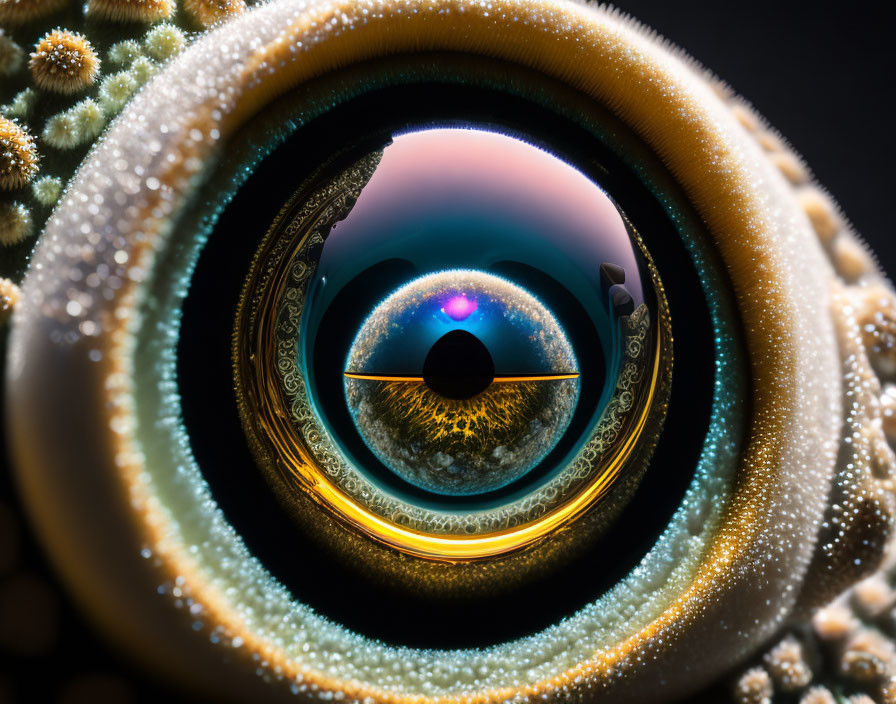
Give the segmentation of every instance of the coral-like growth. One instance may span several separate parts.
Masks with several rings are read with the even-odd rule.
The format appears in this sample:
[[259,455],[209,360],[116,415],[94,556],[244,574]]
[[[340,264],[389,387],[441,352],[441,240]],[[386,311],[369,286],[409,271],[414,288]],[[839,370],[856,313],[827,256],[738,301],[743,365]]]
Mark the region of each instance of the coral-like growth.
[[68,0],[0,0],[0,23],[10,25],[22,24],[47,15],[61,8],[66,4]]
[[139,86],[143,85],[158,71],[158,65],[146,56],[141,56],[133,61],[129,72]]
[[57,202],[62,190],[62,182],[60,178],[52,176],[46,176],[39,179],[33,183],[32,188],[33,193],[36,200],[43,205],[48,206],[52,206]]
[[31,55],[29,65],[36,85],[42,89],[68,94],[80,91],[94,83],[99,71],[100,60],[90,43],[83,35],[64,30],[57,29],[50,32],[37,42]]
[[242,12],[246,9],[245,0],[186,0],[184,6],[197,23],[207,28],[217,23]]
[[826,688],[822,686],[816,686],[818,687],[813,687],[806,691],[800,700],[799,699],[800,704],[837,704],[837,703],[830,691]]
[[74,117],[83,142],[95,139],[102,131],[106,124],[106,117],[104,112],[100,105],[95,101],[89,98],[76,103],[69,111]]
[[30,234],[32,227],[32,221],[29,209],[20,203],[16,202],[0,202],[0,246],[12,246],[22,241]]
[[175,0],[87,0],[87,16],[113,21],[130,22],[152,22],[170,18],[175,10]]
[[0,326],[8,321],[20,297],[20,292],[18,287],[9,279],[0,277]]
[[737,704],[771,704],[774,690],[771,678],[765,669],[757,667],[745,672],[735,684],[733,695],[733,701]]
[[843,674],[850,679],[860,683],[871,683],[879,681],[892,674],[896,673],[896,646],[880,632],[870,628],[865,628],[858,631],[846,644],[841,657],[840,667]]
[[23,50],[5,33],[3,29],[0,29],[0,76],[7,76],[17,71],[21,65],[24,54]]
[[142,56],[142,49],[138,41],[132,40],[124,40],[115,44],[110,47],[107,54],[109,61],[124,68],[128,68],[136,58]]
[[809,685],[814,677],[807,661],[803,646],[794,636],[787,636],[770,651],[765,657],[766,666],[774,681],[783,692],[791,692],[801,689]]
[[121,71],[105,77],[100,87],[100,105],[109,116],[118,112],[127,102],[139,87],[138,83],[131,73],[127,71]]
[[15,95],[9,103],[0,107],[0,113],[9,118],[24,118],[29,115],[34,105],[37,95],[36,91],[30,88],[26,88]]
[[101,133],[106,124],[106,110],[93,99],[88,98],[80,101],[70,108],[54,115],[48,119],[42,135],[43,139],[51,146],[58,149],[71,149],[93,140]]
[[186,47],[187,41],[184,32],[172,24],[166,23],[149,30],[144,40],[144,47],[147,55],[158,61],[164,61],[174,56]]
[[0,190],[9,190],[22,187],[31,181],[38,171],[39,159],[32,136],[14,121],[0,117]]
[[70,149],[79,145],[83,141],[76,117],[69,110],[55,115],[48,119],[42,135],[43,140],[52,147],[59,149]]

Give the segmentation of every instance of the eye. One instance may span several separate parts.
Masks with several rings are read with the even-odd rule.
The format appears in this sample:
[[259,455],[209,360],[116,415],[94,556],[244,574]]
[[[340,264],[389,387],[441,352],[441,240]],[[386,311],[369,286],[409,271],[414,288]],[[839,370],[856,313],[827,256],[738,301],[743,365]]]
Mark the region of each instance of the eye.
[[[602,533],[636,488],[662,421],[671,372],[671,352],[662,346],[659,328],[667,306],[645,245],[609,195],[573,165],[519,137],[467,124],[398,131],[373,154],[346,153],[334,176],[312,177],[278,214],[259,250],[241,297],[233,348],[241,420],[257,460],[289,512],[303,511],[308,498],[331,519],[411,557],[442,561],[508,560],[515,583],[559,560],[555,559],[509,556],[538,544],[556,549],[552,536],[592,510],[588,534]],[[481,567],[457,567],[427,589],[450,592],[482,585]],[[373,546],[377,558],[364,560],[375,573],[386,563],[388,579],[407,588],[420,582]],[[356,543],[340,534],[325,540],[337,554]],[[322,193],[340,201],[330,214],[318,217]],[[445,569],[412,560],[412,573]],[[237,204],[230,211],[231,220],[243,220]],[[218,267],[200,260],[199,271]],[[636,442],[644,456],[631,457]],[[359,562],[351,549],[346,561]]]
[[[550,312],[528,292],[493,275],[467,270],[433,273],[405,285],[378,305],[365,322],[351,346],[344,376],[347,405],[358,432],[382,463],[411,484],[435,493],[462,496],[499,489],[524,476],[550,452],[567,428],[578,400],[578,367],[567,338]],[[402,370],[419,370],[415,373],[384,373],[390,362]],[[422,325],[433,328],[423,335]]]
[[[761,650],[790,617],[804,618],[881,565],[892,520],[886,427],[893,301],[889,284],[803,166],[750,110],[680,58],[613,13],[571,4],[363,3],[306,7],[283,0],[252,10],[200,39],[135,97],[91,152],[46,226],[16,305],[7,375],[17,467],[30,506],[67,578],[97,615],[127,641],[143,631],[159,634],[144,649],[206,691],[257,698],[284,692],[364,701],[557,700],[689,695],[747,661],[736,696],[809,688],[808,641]],[[869,654],[868,633],[848,632],[845,651]],[[93,551],[90,537],[114,534],[109,551]],[[815,618],[817,639],[835,638]],[[108,513],[85,511],[100,498]]]

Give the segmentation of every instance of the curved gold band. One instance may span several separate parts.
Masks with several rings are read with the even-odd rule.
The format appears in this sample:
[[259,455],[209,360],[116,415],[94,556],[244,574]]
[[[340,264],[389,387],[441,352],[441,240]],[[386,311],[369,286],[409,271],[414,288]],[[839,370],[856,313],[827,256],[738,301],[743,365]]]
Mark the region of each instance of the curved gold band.
[[[451,563],[485,560],[509,555],[539,543],[594,509],[626,467],[640,442],[652,448],[656,437],[642,438],[643,429],[663,423],[671,370],[671,348],[668,342],[669,313],[658,272],[640,238],[634,238],[647,264],[657,309],[648,313],[646,304],[640,321],[657,318],[642,331],[646,348],[637,359],[638,375],[645,380],[625,392],[635,396],[630,410],[616,418],[623,426],[616,439],[588,461],[590,476],[571,489],[567,498],[547,507],[541,516],[524,518],[507,528],[470,534],[428,532],[375,511],[344,490],[324,469],[325,461],[314,453],[304,428],[289,411],[296,401],[284,391],[278,355],[281,343],[277,336],[282,301],[289,300],[289,308],[301,310],[304,296],[288,290],[295,280],[294,263],[305,276],[317,265],[302,258],[307,243],[327,228],[326,213],[340,213],[343,194],[356,187],[355,167],[325,185],[316,183],[314,175],[300,187],[274,221],[256,255],[237,313],[233,351],[241,418],[257,460],[282,493],[301,491],[343,526],[407,555],[427,560]],[[546,380],[577,378],[579,374],[556,374],[538,378]],[[345,373],[349,377],[378,379],[382,377]],[[288,326],[291,331],[300,327],[295,320]],[[286,492],[282,491],[281,477],[286,480]],[[407,381],[411,377],[384,377]],[[327,432],[318,425],[313,433]],[[271,478],[271,467],[280,475]]]
[[407,529],[382,519],[352,500],[318,473],[303,471],[302,475],[313,484],[311,490],[333,510],[374,539],[414,556],[431,559],[449,561],[484,559],[517,551],[544,539],[557,530],[574,521],[593,507],[605,495],[624,466],[638,441],[648,419],[656,393],[661,361],[661,344],[662,326],[658,326],[649,386],[641,411],[623,444],[618,447],[602,471],[576,496],[539,520],[522,526],[483,536],[440,536]]

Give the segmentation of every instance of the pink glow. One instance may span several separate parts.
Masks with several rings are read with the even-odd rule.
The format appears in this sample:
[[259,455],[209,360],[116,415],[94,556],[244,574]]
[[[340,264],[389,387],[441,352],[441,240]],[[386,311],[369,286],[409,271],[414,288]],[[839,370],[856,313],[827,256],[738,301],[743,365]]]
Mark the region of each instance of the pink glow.
[[456,321],[460,321],[464,320],[476,310],[478,306],[477,301],[468,299],[462,295],[451,297],[447,302],[440,310]]

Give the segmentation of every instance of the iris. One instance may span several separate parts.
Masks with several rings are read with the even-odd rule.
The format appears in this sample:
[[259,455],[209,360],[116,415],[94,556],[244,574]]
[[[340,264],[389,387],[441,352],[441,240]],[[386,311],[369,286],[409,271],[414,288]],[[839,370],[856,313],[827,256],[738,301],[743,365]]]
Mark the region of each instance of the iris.
[[504,496],[521,496],[564,473],[594,439],[609,408],[613,412],[629,339],[643,324],[653,329],[657,319],[647,311],[654,298],[642,247],[625,215],[590,175],[525,137],[466,122],[393,132],[381,149],[360,157],[365,166],[350,178],[353,197],[329,227],[319,227],[323,240],[306,251],[309,275],[298,331],[297,357],[309,394],[310,407],[349,464],[381,491],[438,506],[500,506]]
[[570,343],[553,314],[529,292],[495,275],[471,270],[456,270],[426,275],[400,288],[377,306],[361,328],[349,352],[345,375],[345,393],[354,423],[375,455],[396,474],[418,487],[441,494],[468,495],[497,489],[525,475],[555,446],[570,422],[579,397],[579,370]]

